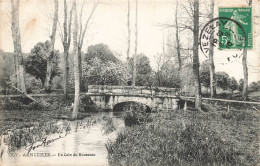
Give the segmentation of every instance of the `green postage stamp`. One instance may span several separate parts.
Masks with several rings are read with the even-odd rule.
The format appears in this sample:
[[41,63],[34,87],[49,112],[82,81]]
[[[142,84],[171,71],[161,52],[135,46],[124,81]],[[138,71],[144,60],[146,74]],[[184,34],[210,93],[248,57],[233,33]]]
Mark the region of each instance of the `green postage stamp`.
[[224,26],[220,26],[219,30],[224,34],[219,36],[219,48],[222,49],[252,49],[253,47],[253,32],[252,25],[253,27],[252,20],[252,7],[220,7],[219,10],[219,14],[220,22],[224,22]]

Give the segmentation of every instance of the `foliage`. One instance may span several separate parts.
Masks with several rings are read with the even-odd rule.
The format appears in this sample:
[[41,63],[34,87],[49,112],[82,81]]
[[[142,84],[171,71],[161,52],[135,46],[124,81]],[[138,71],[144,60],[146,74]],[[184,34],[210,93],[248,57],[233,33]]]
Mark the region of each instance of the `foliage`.
[[23,103],[22,103],[18,101],[11,99],[5,99],[7,100],[3,100],[1,105],[1,109],[6,110],[21,110],[26,107],[25,106]]
[[103,118],[102,129],[106,135],[109,134],[115,130],[116,130],[116,126],[115,126],[113,118],[109,117],[103,117],[102,120]]
[[96,105],[93,101],[90,96],[87,96],[85,95],[81,97],[80,100],[80,107],[79,111],[82,112],[98,112],[99,110]]
[[82,65],[83,75],[83,83],[87,84],[106,85],[122,85],[126,84],[126,78],[125,80],[126,73],[126,69],[124,65],[116,58],[114,54],[109,48],[107,45],[100,43],[102,44],[93,45],[88,47],[88,51],[86,55],[85,56],[85,60]]
[[176,88],[180,87],[180,83],[179,72],[177,66],[176,66],[169,61],[167,61],[161,68],[160,73],[162,77],[161,82],[161,86],[164,87]]
[[200,80],[203,85],[207,88],[211,87],[210,86],[210,73],[209,69],[210,65],[208,61],[205,61],[201,64],[200,69]]
[[[40,79],[42,83],[42,86],[44,86],[47,69],[47,62],[48,54],[50,47],[50,42],[48,41],[44,42],[46,43],[41,42],[37,43],[31,51],[30,55],[26,58],[24,63],[25,67],[25,71],[33,76],[37,79]],[[54,54],[55,59],[52,65],[53,65],[51,77],[51,81],[55,76],[59,76],[60,74],[60,70],[58,66],[59,60],[59,52],[57,51],[56,50]]]
[[249,84],[249,91],[253,92],[254,91],[259,91],[260,89],[260,81],[256,82],[253,82]]
[[89,46],[87,52],[85,56],[85,60],[87,63],[91,63],[93,59],[97,58],[100,59],[101,62],[104,63],[110,62],[117,63],[120,61],[115,57],[113,53],[106,44],[101,43],[99,44]]
[[[150,65],[150,61],[148,57],[143,54],[138,54],[136,58],[136,86],[147,86],[149,85],[151,81],[150,80],[151,72],[152,74],[152,69]],[[132,56],[129,60],[130,69],[130,75],[133,75],[133,67],[134,67],[133,63],[133,59]]]
[[183,73],[182,72],[180,73],[178,69],[178,65],[176,62],[176,57],[172,56],[176,54],[170,52],[162,55],[159,55],[159,58],[158,56],[156,61],[157,65],[157,68],[153,77],[153,85],[156,86],[174,88],[179,88],[181,85],[181,81],[182,81],[179,75]]
[[37,102],[33,101],[32,103],[28,104],[27,108],[28,106],[28,110],[37,111],[44,111],[45,109],[45,105],[43,103],[39,102],[35,101]]
[[152,120],[149,115],[151,114],[147,112],[147,108],[148,109],[146,105],[135,103],[131,103],[133,104],[129,107],[131,108],[125,108],[124,111],[124,121],[126,126],[138,125],[143,124],[149,122],[153,121]]
[[197,113],[193,111],[188,110],[184,112],[181,110],[173,112],[164,112],[153,115],[153,122],[142,125],[137,125],[127,128],[117,135],[118,136],[115,142],[109,141],[106,145],[108,153],[109,165],[231,165],[246,165],[244,164],[255,165],[258,160],[259,139],[256,135],[259,118],[257,111],[245,110],[244,108],[236,109],[229,112],[232,118],[228,119],[223,119],[223,113],[227,113],[225,104],[224,108],[222,103],[217,105],[217,109],[215,104],[210,105],[211,111],[206,113],[204,112]]
[[243,91],[243,87],[244,81],[243,79],[240,79],[238,85],[238,89],[241,93]]
[[216,81],[217,87],[222,88],[220,89],[226,90],[228,87],[229,79],[229,75],[227,73],[223,72],[216,72]]
[[14,55],[11,53],[7,53],[0,50],[0,88],[2,93],[6,94],[10,93],[12,84],[15,85],[15,81],[14,83],[11,78],[14,73]]
[[216,131],[211,129],[208,124],[195,117],[193,117],[190,123],[186,123],[183,118],[177,116],[172,113],[166,113],[162,114],[159,114],[154,117],[154,121],[145,125],[136,126],[128,128],[118,135],[118,137],[114,143],[110,142],[106,145],[109,155],[108,157],[110,165],[187,165],[234,165],[238,160],[238,156],[232,143],[226,142],[224,140]]
[[184,66],[183,67],[183,68],[180,74],[181,76],[182,87],[184,92],[187,92],[191,95],[195,94],[194,93],[194,78],[192,66],[192,63],[189,63]]
[[83,63],[83,76],[84,82],[89,83],[87,84],[104,85],[124,85],[126,81],[125,79],[126,71],[125,67],[123,65],[119,64],[115,64],[115,63],[110,61],[105,63],[104,63],[98,58],[94,58],[89,61],[87,65],[87,63]]
[[27,89],[27,93],[39,93],[42,91],[40,91],[42,87],[42,84],[40,80],[35,78],[36,77],[33,77],[27,73],[26,73],[25,77],[26,76],[25,84]]
[[233,91],[238,89],[238,85],[237,81],[234,77],[230,77],[232,78],[229,78],[228,83],[228,87],[231,91],[233,94]]

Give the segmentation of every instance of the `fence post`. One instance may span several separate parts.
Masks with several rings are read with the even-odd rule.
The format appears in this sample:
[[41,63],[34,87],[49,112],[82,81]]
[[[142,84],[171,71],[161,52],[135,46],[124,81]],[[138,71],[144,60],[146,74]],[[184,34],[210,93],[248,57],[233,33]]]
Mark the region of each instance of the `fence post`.
[[187,109],[187,100],[185,98],[184,107],[184,111],[188,110]]

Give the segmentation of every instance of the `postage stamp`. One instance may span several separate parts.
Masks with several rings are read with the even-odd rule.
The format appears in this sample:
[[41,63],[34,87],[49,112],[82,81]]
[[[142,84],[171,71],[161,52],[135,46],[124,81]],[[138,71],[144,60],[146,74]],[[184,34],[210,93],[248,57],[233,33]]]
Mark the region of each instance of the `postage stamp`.
[[[212,46],[219,49],[220,50],[227,49],[231,50],[235,50],[236,53],[231,56],[239,57],[243,54],[243,50],[244,50],[246,46],[245,44],[247,39],[245,31],[243,27],[236,21],[230,18],[222,17],[217,17],[207,22],[201,31],[200,36],[200,48],[203,53],[206,57],[209,57],[210,50],[211,46]],[[228,24],[233,24],[237,28],[235,29],[239,32],[235,32],[224,27]],[[236,42],[237,46],[238,47],[234,47],[234,46]],[[235,43],[232,39],[235,38]],[[237,33],[242,32],[239,34]]]
[[225,21],[225,25],[224,26],[220,26],[219,29],[224,35],[219,36],[219,48],[222,49],[252,49],[253,47],[253,41],[252,30],[253,32],[252,26],[253,28],[252,21],[252,7],[220,7],[219,10],[219,17],[222,18],[228,18],[231,20],[226,21],[226,19],[220,19],[220,21]]

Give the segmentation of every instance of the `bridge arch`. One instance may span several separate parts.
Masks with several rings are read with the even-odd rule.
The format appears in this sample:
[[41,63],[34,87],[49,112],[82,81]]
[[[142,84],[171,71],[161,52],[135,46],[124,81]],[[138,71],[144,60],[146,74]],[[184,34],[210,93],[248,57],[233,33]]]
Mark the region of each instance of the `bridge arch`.
[[125,101],[123,102],[119,102],[113,106],[112,110],[115,112],[124,111],[124,109],[130,109],[132,107],[134,109],[143,109],[146,111],[144,112],[151,113],[151,107],[146,104],[140,102],[132,101]]
[[[89,86],[89,91],[85,94],[90,96],[92,101],[96,104],[95,105],[101,109],[106,110],[113,110],[119,106],[117,104],[126,102],[130,102],[141,103],[148,106],[152,112],[156,111],[165,110],[176,110],[178,107],[179,98],[179,94],[177,90],[173,88],[156,88],[138,87],[132,88],[134,87],[118,86],[102,86],[92,85],[94,86]],[[113,107],[116,106],[115,108]]]

